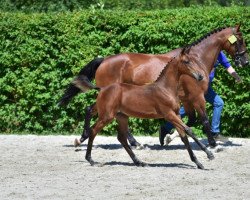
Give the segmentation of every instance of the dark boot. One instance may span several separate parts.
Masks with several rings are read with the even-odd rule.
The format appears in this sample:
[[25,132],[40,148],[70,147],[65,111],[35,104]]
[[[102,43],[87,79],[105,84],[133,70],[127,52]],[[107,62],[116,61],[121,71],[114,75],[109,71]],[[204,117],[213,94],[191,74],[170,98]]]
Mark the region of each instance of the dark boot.
[[168,133],[164,127],[165,126],[160,126],[159,131],[159,140],[162,147],[164,144],[164,140],[166,136]]

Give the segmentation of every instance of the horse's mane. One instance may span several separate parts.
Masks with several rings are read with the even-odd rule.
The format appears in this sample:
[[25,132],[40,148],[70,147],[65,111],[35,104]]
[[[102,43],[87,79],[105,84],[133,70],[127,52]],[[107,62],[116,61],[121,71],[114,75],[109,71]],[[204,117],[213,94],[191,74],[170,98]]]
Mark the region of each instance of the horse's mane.
[[197,45],[198,44],[205,39],[210,36],[214,34],[215,33],[217,33],[229,27],[222,27],[220,28],[215,29],[201,37],[201,38],[192,43],[188,45],[187,46],[191,47]]
[[169,65],[175,58],[176,57],[172,57],[172,58],[165,66],[160,73],[158,77],[155,82],[159,80],[165,73],[166,70]]
[[[221,28],[217,28],[202,36],[201,38],[190,44],[185,46],[184,48],[191,48],[191,47],[196,45],[200,43],[202,41],[215,33],[217,33],[229,27],[219,27]],[[162,77],[164,73],[165,75],[165,70],[166,70],[168,65],[176,58],[174,56],[166,65],[161,72],[156,80],[157,82],[161,77],[161,75]]]

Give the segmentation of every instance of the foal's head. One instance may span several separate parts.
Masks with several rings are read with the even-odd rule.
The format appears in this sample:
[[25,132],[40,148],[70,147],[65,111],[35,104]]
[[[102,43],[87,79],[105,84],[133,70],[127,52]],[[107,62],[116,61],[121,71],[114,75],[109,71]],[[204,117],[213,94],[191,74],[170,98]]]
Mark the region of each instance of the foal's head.
[[228,52],[234,59],[236,67],[237,66],[247,66],[245,65],[249,64],[249,57],[248,59],[246,44],[240,31],[240,24],[232,29],[232,34],[229,36],[227,41],[225,45],[225,50],[226,48]]
[[179,57],[179,61],[177,65],[178,66],[178,70],[180,74],[187,74],[193,77],[197,80],[199,81],[203,80],[203,76],[199,71],[199,67],[198,63],[189,53],[191,47],[184,47],[180,53]]

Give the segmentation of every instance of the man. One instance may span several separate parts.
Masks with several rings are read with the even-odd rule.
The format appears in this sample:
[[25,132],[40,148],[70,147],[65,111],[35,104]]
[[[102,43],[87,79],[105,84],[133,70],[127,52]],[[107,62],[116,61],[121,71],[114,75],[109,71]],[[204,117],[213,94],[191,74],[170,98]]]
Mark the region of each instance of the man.
[[[218,56],[217,60],[212,71],[211,72],[209,76],[209,84],[207,92],[205,96],[206,101],[210,103],[213,107],[213,113],[211,126],[211,130],[212,134],[216,141],[226,142],[227,138],[220,134],[220,123],[221,115],[224,104],[224,103],[221,97],[213,90],[211,86],[213,80],[215,76],[215,71],[218,66],[222,65],[227,71],[227,72],[235,78],[237,82],[241,82],[241,79],[234,69],[231,65],[224,53],[221,51]],[[171,123],[167,122],[167,123],[160,127],[160,131],[159,136],[160,144],[163,145],[164,143],[164,139],[167,134],[170,134],[174,126]],[[185,116],[185,111],[183,107],[181,107],[179,112],[182,118]]]

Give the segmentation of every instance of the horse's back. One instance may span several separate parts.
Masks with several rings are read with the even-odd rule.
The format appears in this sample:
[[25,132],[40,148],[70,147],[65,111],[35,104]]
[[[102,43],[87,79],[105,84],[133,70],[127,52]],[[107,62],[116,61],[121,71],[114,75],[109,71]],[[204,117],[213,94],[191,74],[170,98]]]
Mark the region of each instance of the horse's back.
[[141,85],[155,81],[162,70],[165,66],[171,59],[171,58],[177,54],[179,50],[174,50],[166,54],[159,54],[153,55],[155,54],[131,53],[125,53],[106,57],[97,70],[95,77],[97,86],[101,87],[106,86],[115,82],[132,83],[132,84]]

